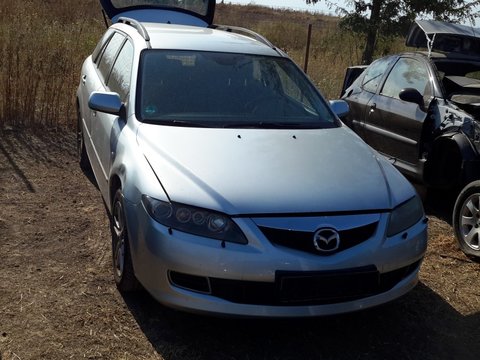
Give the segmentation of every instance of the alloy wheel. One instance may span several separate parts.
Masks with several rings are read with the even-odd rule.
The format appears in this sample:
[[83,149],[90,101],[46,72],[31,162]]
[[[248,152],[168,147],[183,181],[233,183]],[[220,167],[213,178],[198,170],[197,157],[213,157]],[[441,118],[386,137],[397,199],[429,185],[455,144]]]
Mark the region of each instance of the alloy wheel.
[[480,193],[474,193],[467,198],[463,204],[462,209],[460,213],[459,223],[460,227],[459,228],[462,239],[467,246],[476,251],[480,250]]

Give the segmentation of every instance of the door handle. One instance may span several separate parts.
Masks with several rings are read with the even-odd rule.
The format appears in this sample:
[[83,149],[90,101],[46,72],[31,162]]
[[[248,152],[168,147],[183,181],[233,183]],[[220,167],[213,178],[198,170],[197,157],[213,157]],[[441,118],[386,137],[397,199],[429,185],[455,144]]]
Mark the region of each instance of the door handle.
[[85,84],[86,83],[87,75],[83,75],[82,78],[82,83]]
[[370,110],[369,112],[372,113],[375,111],[377,106],[376,103],[373,103],[372,105],[371,103]]

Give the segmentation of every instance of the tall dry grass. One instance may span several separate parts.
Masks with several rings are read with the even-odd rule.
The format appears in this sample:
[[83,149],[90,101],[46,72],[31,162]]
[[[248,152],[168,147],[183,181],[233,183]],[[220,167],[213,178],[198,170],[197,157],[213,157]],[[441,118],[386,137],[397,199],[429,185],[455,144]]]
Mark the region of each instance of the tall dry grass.
[[70,127],[75,116],[74,100],[75,88],[78,83],[79,72],[82,61],[93,48],[105,27],[101,15],[100,8],[97,0],[75,1],[32,0],[20,1],[0,0],[0,127]]
[[[73,1],[35,0],[16,1],[0,0],[0,127],[75,128],[75,93],[83,60],[90,54],[105,29],[98,0]],[[277,10],[252,5],[244,6],[218,3],[214,23],[242,26],[259,32],[285,51],[303,68],[308,24],[313,26],[308,73],[310,77],[328,99],[338,98],[346,67],[360,62],[364,40],[339,30],[337,18],[304,12]],[[395,51],[394,43],[388,43],[389,50]]]

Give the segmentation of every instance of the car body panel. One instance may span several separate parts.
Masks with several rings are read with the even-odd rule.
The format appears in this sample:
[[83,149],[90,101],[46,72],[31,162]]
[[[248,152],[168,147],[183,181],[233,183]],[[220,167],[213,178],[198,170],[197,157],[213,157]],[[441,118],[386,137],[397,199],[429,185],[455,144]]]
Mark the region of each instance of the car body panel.
[[97,113],[102,118],[115,118],[114,116],[94,111],[88,107],[88,101],[90,94],[95,91],[104,90],[105,88],[97,74],[93,63],[90,56],[84,63],[82,68],[80,84],[77,92],[79,101],[81,119],[83,126],[83,131],[84,141],[87,153],[89,154],[90,164],[96,176],[99,187],[104,195],[108,187],[108,174],[101,164],[100,155],[95,141],[98,137],[97,127],[102,126],[102,122],[97,120]]
[[371,146],[389,158],[401,159],[411,164],[416,164],[419,158],[419,146],[421,130],[426,113],[420,109],[417,105],[404,101],[378,95],[374,95],[369,101],[366,107],[369,112],[365,125],[366,139]]
[[113,0],[99,0],[106,14],[114,23],[118,21],[120,17],[125,17],[132,18],[138,21],[145,22],[165,23],[189,25],[204,27],[212,24],[215,10],[215,0],[208,0],[202,1],[203,5],[198,5],[191,1],[181,1],[168,0],[160,2],[153,0],[139,0],[135,1]]
[[[418,274],[406,277],[388,292],[361,300],[311,306],[288,304],[284,306],[280,304],[259,306],[232,302],[209,294],[195,293],[172,285],[167,275],[168,271],[172,271],[214,278],[274,284],[277,270],[292,271],[321,271],[356,267],[373,263],[382,273],[401,268],[421,259],[419,255],[426,250],[427,242],[424,224],[419,223],[410,229],[408,242],[400,235],[385,240],[384,233],[389,214],[380,215],[380,224],[375,237],[359,246],[328,257],[298,252],[270,244],[259,230],[256,223],[265,224],[265,219],[257,218],[240,218],[234,219],[248,237],[249,245],[228,244],[223,248],[220,242],[210,241],[191,235],[174,231],[170,236],[168,229],[152,221],[148,214],[132,204],[129,204],[131,229],[140,236],[135,238],[138,243],[133,246],[138,265],[137,274],[156,299],[164,304],[184,310],[202,313],[213,313],[226,315],[268,317],[296,317],[315,316],[354,311],[370,307],[395,298],[411,290],[418,280]],[[296,227],[298,223],[305,223],[305,218],[269,218],[269,220],[285,226],[285,221]],[[312,226],[325,224],[326,219],[322,217],[306,219]],[[348,224],[346,217],[339,215],[338,224]],[[196,262],[185,262],[184,258],[195,258]]]
[[[385,209],[392,209],[392,204],[381,166],[375,160],[376,154],[360,140],[343,128],[311,130],[201,129],[143,124],[138,130],[138,143],[172,200],[195,205],[208,204],[208,208],[224,211],[229,214],[333,212]],[[356,174],[355,187],[350,186],[352,173]],[[349,166],[337,166],[348,162]]]
[[247,36],[240,36],[237,34],[226,31],[217,31],[211,28],[205,28],[179,25],[174,27],[170,25],[148,23],[148,28],[151,35],[150,41],[152,48],[159,49],[178,49],[205,51],[228,51],[262,55],[279,56],[279,50],[267,46]]
[[480,54],[480,29],[469,26],[432,20],[417,20],[412,25],[406,38],[406,46],[421,48],[428,48],[432,51],[440,51],[459,56],[473,56],[478,57]]

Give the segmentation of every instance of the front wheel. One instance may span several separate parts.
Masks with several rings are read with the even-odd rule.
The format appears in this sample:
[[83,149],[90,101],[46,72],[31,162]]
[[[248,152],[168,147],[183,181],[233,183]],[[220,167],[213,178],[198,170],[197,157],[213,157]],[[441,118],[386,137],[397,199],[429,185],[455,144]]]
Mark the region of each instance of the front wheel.
[[130,250],[125,212],[123,202],[123,194],[120,189],[116,191],[112,205],[111,227],[112,233],[112,244],[113,266],[114,277],[117,287],[120,291],[127,292],[138,290],[140,285],[134,273],[133,265]]
[[453,214],[453,228],[459,247],[467,256],[480,257],[480,181],[474,181],[466,186],[460,193],[455,204]]

